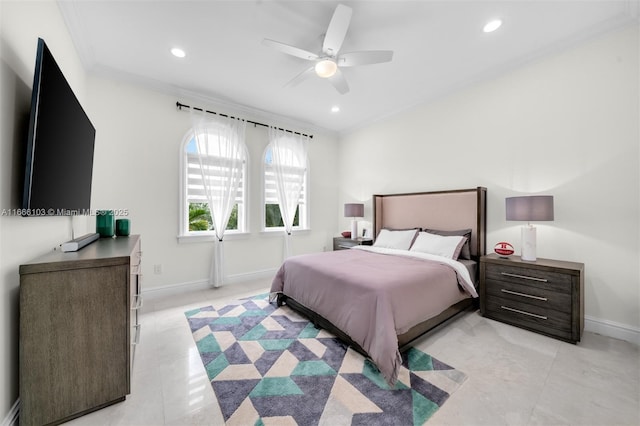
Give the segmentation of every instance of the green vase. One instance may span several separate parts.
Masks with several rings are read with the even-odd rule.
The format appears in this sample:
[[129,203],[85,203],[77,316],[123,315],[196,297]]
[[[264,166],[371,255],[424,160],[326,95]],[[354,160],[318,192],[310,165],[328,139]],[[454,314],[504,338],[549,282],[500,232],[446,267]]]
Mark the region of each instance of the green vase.
[[130,234],[130,223],[129,219],[117,219],[116,222],[116,235],[119,236],[129,236]]
[[114,219],[114,214],[112,210],[97,210],[96,213],[96,232],[100,234],[100,237],[113,237],[114,235],[115,222]]

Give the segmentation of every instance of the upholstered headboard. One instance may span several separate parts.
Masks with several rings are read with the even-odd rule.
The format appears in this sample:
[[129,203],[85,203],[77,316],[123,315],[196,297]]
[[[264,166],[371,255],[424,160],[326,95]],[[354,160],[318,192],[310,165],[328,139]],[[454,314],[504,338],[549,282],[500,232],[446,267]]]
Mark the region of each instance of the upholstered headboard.
[[382,228],[401,229],[414,228],[446,230],[451,231],[470,228],[472,231],[470,244],[471,256],[476,259],[486,253],[486,188],[482,187],[468,189],[401,194],[373,195],[374,227],[376,237]]

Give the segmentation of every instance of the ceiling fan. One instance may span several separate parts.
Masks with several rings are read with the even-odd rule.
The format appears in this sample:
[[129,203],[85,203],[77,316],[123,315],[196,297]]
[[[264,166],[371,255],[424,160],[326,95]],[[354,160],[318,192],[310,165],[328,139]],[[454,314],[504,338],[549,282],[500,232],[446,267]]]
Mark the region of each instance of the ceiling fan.
[[279,50],[287,54],[316,63],[303,71],[286,84],[294,86],[314,74],[329,80],[336,89],[342,94],[348,93],[349,89],[347,82],[340,68],[363,65],[382,63],[392,61],[393,51],[384,50],[349,52],[340,54],[339,52],[345,38],[350,22],[352,14],[352,8],[339,4],[335,10],[325,34],[321,53],[317,54],[280,42],[264,38],[262,44]]

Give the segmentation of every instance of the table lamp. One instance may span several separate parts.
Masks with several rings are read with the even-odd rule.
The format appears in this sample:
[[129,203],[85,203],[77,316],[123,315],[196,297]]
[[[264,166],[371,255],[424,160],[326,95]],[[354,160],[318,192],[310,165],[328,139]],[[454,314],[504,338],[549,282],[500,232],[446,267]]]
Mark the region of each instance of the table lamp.
[[530,224],[531,221],[550,221],[554,220],[553,196],[543,195],[537,196],[528,196],[512,197],[506,198],[506,220],[511,221],[526,221],[529,223],[522,227],[521,232],[522,243],[521,250],[521,259],[527,261],[536,261],[536,228]]
[[364,205],[355,203],[346,203],[344,206],[344,217],[352,217],[351,230],[351,239],[357,239],[358,235],[358,225],[356,217],[364,217]]

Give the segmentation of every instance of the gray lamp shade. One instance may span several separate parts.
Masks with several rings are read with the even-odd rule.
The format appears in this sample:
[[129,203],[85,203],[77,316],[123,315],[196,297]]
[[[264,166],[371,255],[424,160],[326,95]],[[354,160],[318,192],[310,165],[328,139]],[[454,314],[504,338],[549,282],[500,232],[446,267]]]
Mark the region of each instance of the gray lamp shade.
[[364,215],[364,204],[348,203],[344,205],[344,216],[347,217],[363,217]]
[[526,196],[506,198],[506,220],[513,221],[554,221],[554,211],[553,196],[540,195],[542,196]]

